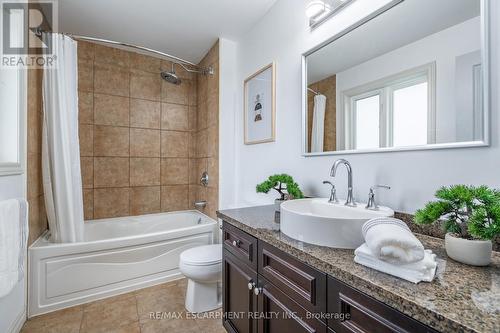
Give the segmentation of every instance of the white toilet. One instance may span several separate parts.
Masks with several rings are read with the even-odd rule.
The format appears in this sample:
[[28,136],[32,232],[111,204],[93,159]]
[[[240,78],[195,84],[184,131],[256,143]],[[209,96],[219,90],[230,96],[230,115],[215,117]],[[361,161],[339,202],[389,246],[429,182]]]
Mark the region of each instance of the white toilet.
[[179,266],[181,271],[188,280],[185,303],[186,308],[189,312],[198,313],[218,309],[221,305],[222,255],[222,244],[212,244],[188,249],[181,253]]

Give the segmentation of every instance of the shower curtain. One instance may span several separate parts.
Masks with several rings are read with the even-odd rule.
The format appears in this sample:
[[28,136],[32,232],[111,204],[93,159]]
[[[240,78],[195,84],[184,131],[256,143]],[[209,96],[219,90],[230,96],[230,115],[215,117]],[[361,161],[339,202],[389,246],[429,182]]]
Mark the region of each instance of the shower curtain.
[[59,34],[45,34],[44,38],[53,38],[53,51],[57,58],[57,65],[53,68],[45,68],[43,72],[43,112],[42,157],[43,184],[46,208],[52,242],[62,243],[83,241],[83,205],[78,130],[78,104],[77,81],[77,43],[69,37]]
[[326,96],[322,95],[316,95],[314,98],[313,121],[312,123],[311,146],[311,152],[324,152],[324,126],[326,103]]

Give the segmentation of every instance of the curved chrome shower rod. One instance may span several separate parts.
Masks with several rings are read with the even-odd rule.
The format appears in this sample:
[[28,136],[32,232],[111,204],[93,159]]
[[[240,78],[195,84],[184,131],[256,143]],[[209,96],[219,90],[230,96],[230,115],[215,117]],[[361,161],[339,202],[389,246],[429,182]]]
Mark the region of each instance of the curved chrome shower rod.
[[[59,33],[68,36],[74,39],[90,41],[122,46],[136,49],[144,51],[155,54],[168,59],[181,66],[185,70],[189,72],[200,73],[206,75],[208,74],[213,75],[213,69],[211,66],[207,68],[201,68],[197,65],[191,62],[175,56],[162,52],[149,48],[132,44],[99,38],[79,35],[68,33]],[[45,31],[39,28],[35,28],[37,29],[32,29],[35,34],[39,37],[44,33],[55,33],[50,31]],[[185,65],[193,66],[195,69],[190,68]]]
[[321,93],[317,91],[313,90],[313,89],[308,87],[307,90],[315,94],[316,95],[321,95]]

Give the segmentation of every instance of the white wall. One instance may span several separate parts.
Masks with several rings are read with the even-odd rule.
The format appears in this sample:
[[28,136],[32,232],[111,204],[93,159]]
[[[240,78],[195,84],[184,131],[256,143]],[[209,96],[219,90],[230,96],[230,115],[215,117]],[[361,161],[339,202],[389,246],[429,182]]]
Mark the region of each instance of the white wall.
[[[455,87],[456,79],[456,58],[480,49],[480,18],[478,17],[464,22],[392,51],[368,61],[345,70],[337,74],[337,97],[343,92],[411,69],[434,62],[436,63],[436,143],[448,143],[456,141],[457,135],[456,122],[457,116]],[[340,97],[337,101],[337,109],[342,110]],[[472,129],[473,123],[471,122],[464,127]],[[472,108],[472,102],[467,107]],[[468,70],[472,73],[472,68]]]
[[[483,148],[363,154],[343,156],[301,157],[301,54],[338,32],[388,1],[384,0],[359,0],[335,17],[312,32],[307,28],[307,20],[304,13],[305,0],[279,0],[245,37],[237,41],[236,60],[233,60],[237,77],[233,90],[238,97],[235,110],[221,109],[221,118],[230,113],[235,115],[234,138],[221,137],[221,153],[225,148],[226,140],[235,140],[235,161],[229,161],[220,156],[221,170],[228,168],[227,163],[234,164],[234,172],[221,174],[221,197],[233,199],[220,203],[223,208],[271,203],[275,195],[271,194],[267,196],[255,193],[255,185],[272,173],[286,172],[294,176],[307,194],[326,197],[328,193],[328,187],[321,184],[322,180],[329,178],[330,167],[337,158],[344,157],[350,161],[354,170],[354,193],[361,201],[366,201],[369,186],[380,183],[392,185],[392,190],[380,194],[381,203],[400,211],[412,212],[432,198],[438,186],[457,183],[484,184],[500,188],[500,148],[498,143],[500,88],[498,80],[500,71],[500,2],[492,1],[491,19],[492,101],[492,146]],[[243,130],[242,87],[244,78],[274,60],[277,67],[277,142],[250,146],[243,145]],[[340,195],[344,196],[346,189],[346,172],[340,172],[337,179]],[[226,127],[220,130],[231,132],[233,128]],[[227,78],[221,74],[221,85]]]

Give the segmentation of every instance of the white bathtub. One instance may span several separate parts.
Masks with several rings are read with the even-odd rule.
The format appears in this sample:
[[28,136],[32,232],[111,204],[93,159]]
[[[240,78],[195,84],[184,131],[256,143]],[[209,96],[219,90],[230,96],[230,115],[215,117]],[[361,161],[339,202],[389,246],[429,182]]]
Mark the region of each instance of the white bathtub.
[[55,244],[48,241],[48,231],[29,247],[29,317],[102,298],[142,288],[182,277],[178,267],[180,253],[186,249],[200,245],[211,244],[216,241],[217,222],[207,216],[196,211],[175,212],[89,221],[85,223],[85,241],[80,243]]

